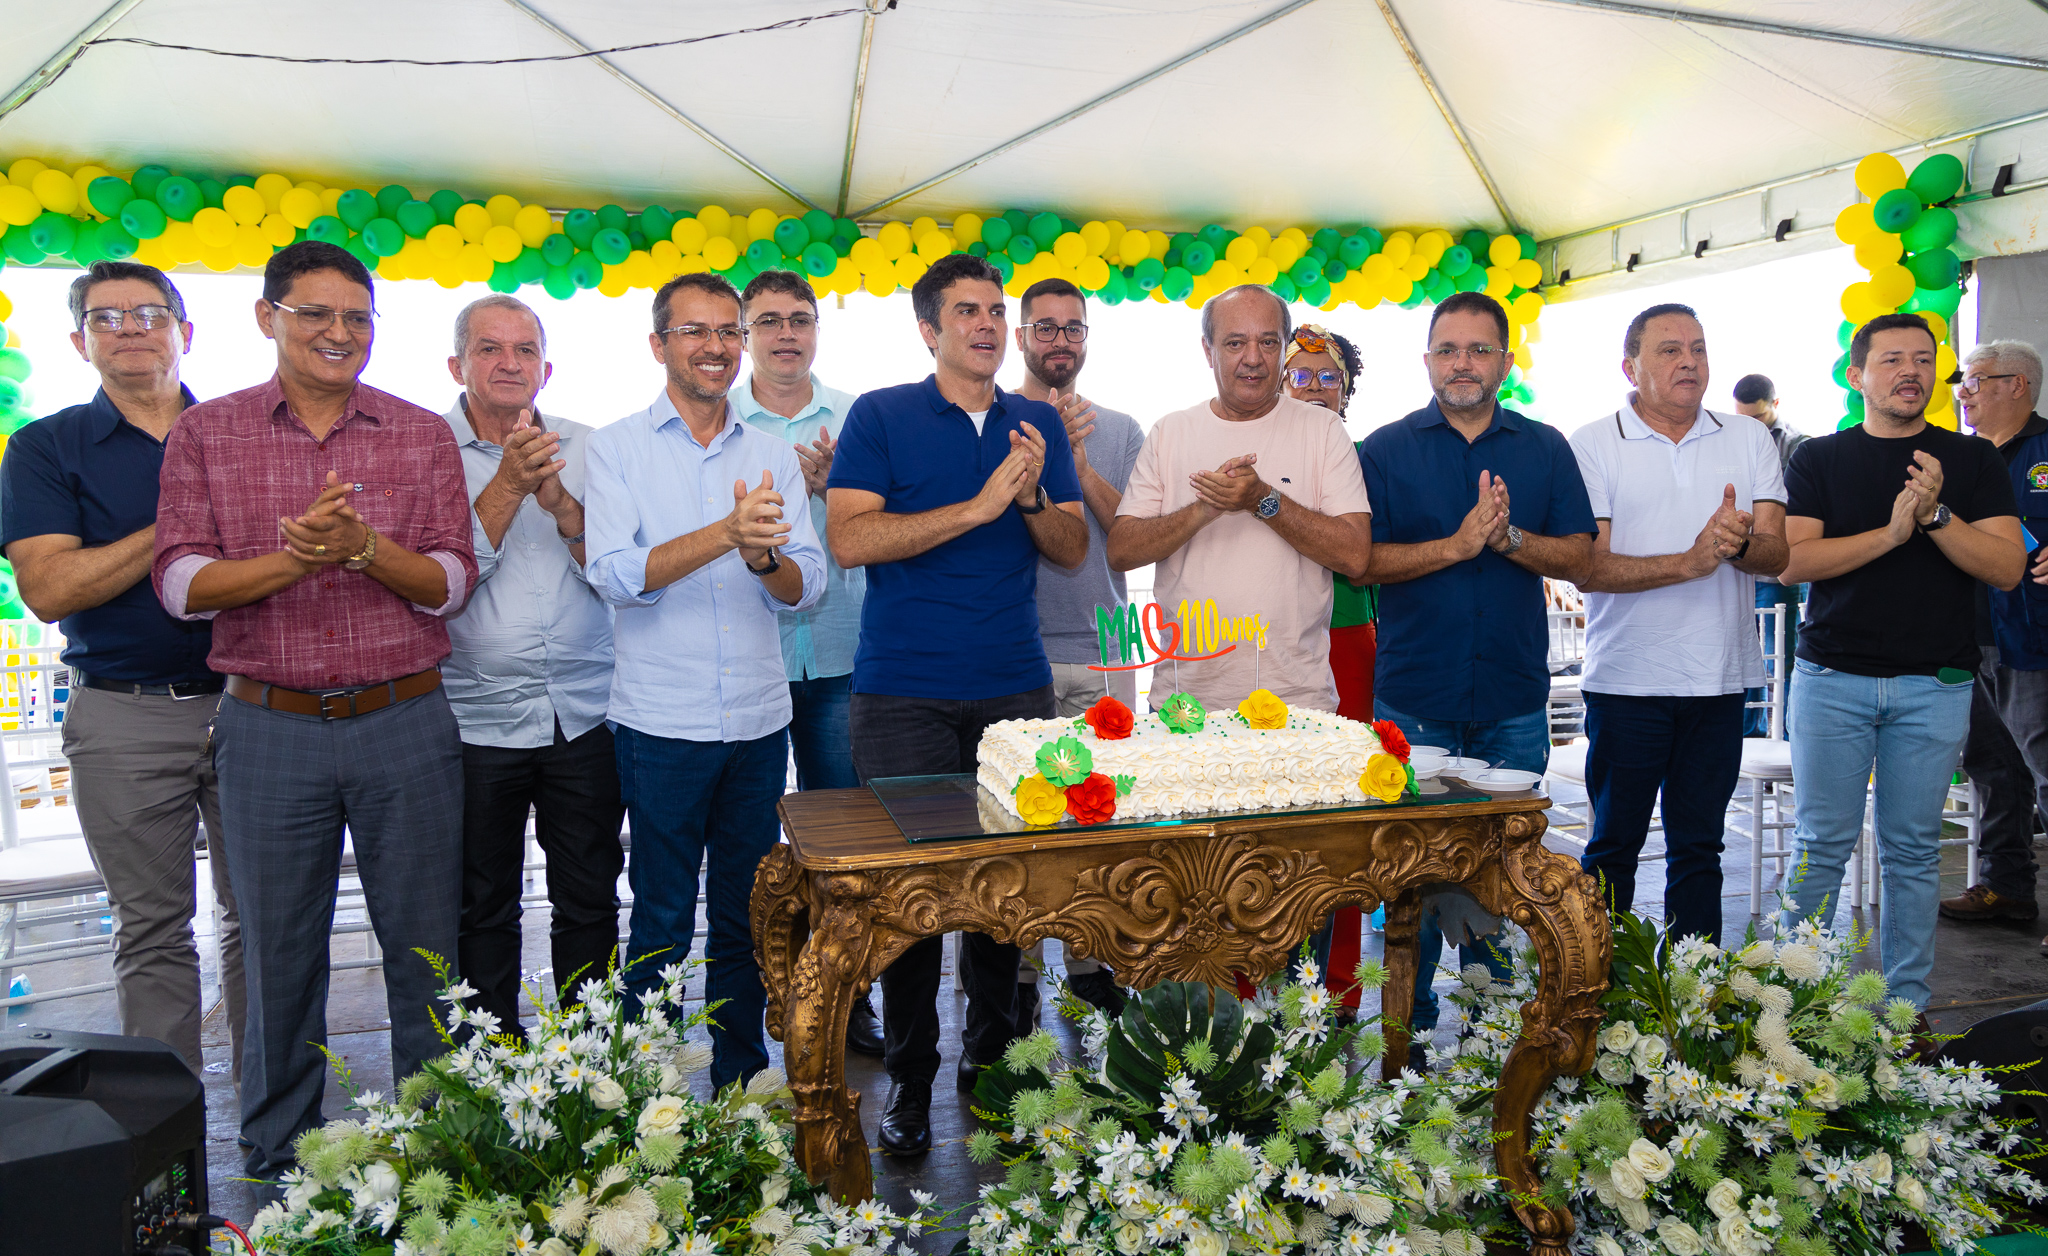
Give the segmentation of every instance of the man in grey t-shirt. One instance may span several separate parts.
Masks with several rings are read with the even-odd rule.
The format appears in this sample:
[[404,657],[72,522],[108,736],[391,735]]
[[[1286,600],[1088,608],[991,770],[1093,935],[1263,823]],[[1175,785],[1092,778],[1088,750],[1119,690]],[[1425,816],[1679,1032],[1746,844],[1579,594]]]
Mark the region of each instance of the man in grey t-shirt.
[[[1107,566],[1105,543],[1143,442],[1143,433],[1131,415],[1095,407],[1075,392],[1075,382],[1086,359],[1086,303],[1079,288],[1056,277],[1034,283],[1022,294],[1016,340],[1027,370],[1019,393],[1055,405],[1064,420],[1085,502],[1089,541],[1086,558],[1071,571],[1040,559],[1036,592],[1042,642],[1052,670],[1056,698],[1061,716],[1080,715],[1106,694],[1136,708],[1136,673],[1092,671],[1087,664],[1101,662],[1096,630],[1096,606],[1119,608],[1127,599],[1125,576]],[[1126,999],[1109,970],[1093,960],[1067,956],[1068,988],[1077,996],[1117,1017]],[[1036,967],[1026,964],[1018,1007],[1018,1031],[1030,1032],[1037,1017]],[[1029,952],[1040,968],[1043,963],[1042,943]]]
[[1055,694],[1061,716],[1080,715],[1106,694],[1136,708],[1136,673],[1091,671],[1088,664],[1101,662],[1096,627],[1096,607],[1120,607],[1127,599],[1125,576],[1106,563],[1105,536],[1113,521],[1144,439],[1140,427],[1128,414],[1095,407],[1075,391],[1075,382],[1086,359],[1086,306],[1082,292],[1064,279],[1047,279],[1031,285],[1021,297],[1017,344],[1027,368],[1020,394],[1055,405],[1064,419],[1084,495],[1090,547],[1082,563],[1071,571],[1040,559],[1036,594],[1041,637],[1053,673]]

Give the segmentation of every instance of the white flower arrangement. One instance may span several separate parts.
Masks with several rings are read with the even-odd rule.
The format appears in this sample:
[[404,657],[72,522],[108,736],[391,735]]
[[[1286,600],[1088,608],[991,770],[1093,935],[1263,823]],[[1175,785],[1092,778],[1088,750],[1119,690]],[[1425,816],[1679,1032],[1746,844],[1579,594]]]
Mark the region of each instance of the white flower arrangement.
[[686,1094],[687,1079],[710,1064],[711,1048],[684,1035],[707,1021],[706,1011],[680,1015],[687,964],[662,969],[662,984],[639,996],[637,1016],[620,973],[584,982],[571,1009],[547,1008],[535,993],[538,1023],[524,1038],[497,1035],[496,1017],[464,1006],[474,989],[447,981],[446,963],[430,954],[450,1009],[439,1027],[451,1051],[401,1083],[395,1103],[354,1088],[338,1063],[355,1115],[302,1134],[283,1200],[259,1211],[248,1232],[259,1252],[348,1256],[640,1256],[653,1253],[802,1256],[823,1248],[850,1256],[884,1256],[901,1232],[920,1233],[929,1196],[906,1218],[873,1201],[847,1206],[814,1192],[792,1159],[788,1086],[779,1069],[728,1086],[709,1104]]
[[[1051,1252],[1098,1256],[1169,1252],[1214,1256],[1230,1251],[1401,1256],[1482,1256],[1484,1231],[1504,1216],[1504,1203],[1492,1170],[1492,1131],[1472,1128],[1431,1098],[1429,1083],[1410,1073],[1382,1085],[1358,1067],[1380,1055],[1385,1043],[1371,1023],[1332,1033],[1333,1000],[1310,963],[1296,983],[1272,978],[1248,1004],[1194,983],[1163,983],[1136,997],[1118,1022],[1068,999],[1067,1011],[1083,1021],[1087,1060],[1077,1065],[1059,1057],[1055,1040],[1043,1030],[1013,1044],[1001,1065],[983,1072],[976,1110],[990,1125],[969,1138],[969,1152],[982,1163],[1003,1155],[1009,1169],[1005,1182],[985,1186],[968,1228],[966,1251],[991,1256]],[[1385,970],[1369,960],[1358,973],[1369,989],[1384,982]]]
[[[1917,1008],[1887,996],[1880,974],[1849,971],[1865,936],[1838,937],[1810,920],[1776,943],[1751,939],[1731,953],[1692,936],[1671,942],[1641,918],[1616,917],[1613,979],[1592,1076],[1558,1079],[1538,1102],[1531,1145],[1544,1165],[1545,1200],[1575,1213],[1574,1250],[1604,1256],[1867,1256],[1900,1250],[1910,1224],[1943,1247],[1966,1253],[2004,1220],[2003,1208],[2048,1194],[2013,1158],[2023,1141],[2015,1129],[1989,1115],[1999,1098],[1999,1082],[1983,1068],[1919,1061],[1912,1045]],[[1489,1097],[1520,1027],[1520,1007],[1535,991],[1531,955],[1517,955],[1514,980],[1453,997],[1474,1027],[1466,1052],[1431,1052],[1436,1082],[1478,1128],[1490,1124]]]

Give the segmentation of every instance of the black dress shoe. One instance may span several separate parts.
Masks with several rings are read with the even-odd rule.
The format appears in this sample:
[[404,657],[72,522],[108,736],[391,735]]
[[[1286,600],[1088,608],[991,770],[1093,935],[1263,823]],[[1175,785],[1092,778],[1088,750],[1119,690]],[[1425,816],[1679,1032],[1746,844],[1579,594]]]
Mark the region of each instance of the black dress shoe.
[[1411,1040],[1408,1050],[1407,1070],[1419,1076],[1429,1075],[1430,1069],[1426,1054],[1427,1044],[1420,1040]]
[[1067,988],[1076,997],[1106,1013],[1112,1020],[1120,1018],[1128,1001],[1128,997],[1108,970],[1099,970],[1068,978]]
[[847,1048],[858,1054],[871,1057],[882,1057],[885,1053],[885,1046],[875,1013],[869,1000],[865,997],[854,1000],[849,1014],[847,1030]]
[[897,1156],[915,1156],[927,1153],[931,1144],[930,1118],[931,1082],[927,1079],[912,1078],[893,1081],[888,1105],[879,1128],[879,1143],[884,1152]]
[[956,1075],[956,1087],[962,1093],[971,1094],[975,1090],[981,1071],[985,1066],[977,1064],[963,1052],[958,1061]]

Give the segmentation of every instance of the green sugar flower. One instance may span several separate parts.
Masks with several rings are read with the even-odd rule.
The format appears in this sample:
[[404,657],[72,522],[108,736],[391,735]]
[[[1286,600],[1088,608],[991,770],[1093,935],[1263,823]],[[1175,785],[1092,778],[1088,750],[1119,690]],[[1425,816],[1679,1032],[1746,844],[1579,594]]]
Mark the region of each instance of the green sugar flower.
[[1203,728],[1207,715],[1200,702],[1189,694],[1183,692],[1171,695],[1160,710],[1160,719],[1168,729],[1176,733],[1194,733]]
[[1036,754],[1036,764],[1043,776],[1051,783],[1063,787],[1078,784],[1089,776],[1093,768],[1092,755],[1088,748],[1072,737],[1063,736],[1057,740],[1042,745]]

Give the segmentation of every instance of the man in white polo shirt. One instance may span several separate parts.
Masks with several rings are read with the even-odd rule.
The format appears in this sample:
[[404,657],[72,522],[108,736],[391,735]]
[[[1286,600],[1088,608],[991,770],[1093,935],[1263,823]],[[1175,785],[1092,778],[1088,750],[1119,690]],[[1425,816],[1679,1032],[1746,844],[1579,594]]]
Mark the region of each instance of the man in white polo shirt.
[[1741,760],[1745,688],[1763,686],[1765,673],[1754,621],[1754,576],[1780,573],[1788,560],[1782,471],[1769,431],[1753,417],[1707,411],[1701,404],[1709,379],[1703,328],[1690,307],[1664,303],[1638,314],[1626,330],[1622,368],[1634,389],[1620,409],[1579,429],[1570,439],[1599,525],[1589,575],[1582,583],[1589,618],[1584,682],[1589,740],[1586,773],[1594,824],[1582,866],[1604,877],[1616,910],[1632,910],[1638,859],[1660,791],[1667,854],[1664,917],[1673,932],[1721,940],[1721,839]]

